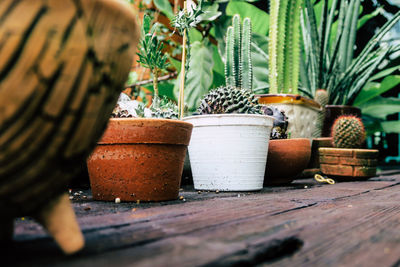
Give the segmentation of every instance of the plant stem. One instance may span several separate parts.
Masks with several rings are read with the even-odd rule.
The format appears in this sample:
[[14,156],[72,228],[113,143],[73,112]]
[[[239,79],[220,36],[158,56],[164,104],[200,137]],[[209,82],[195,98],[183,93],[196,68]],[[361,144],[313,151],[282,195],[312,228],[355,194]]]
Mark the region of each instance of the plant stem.
[[156,67],[152,72],[153,72],[153,82],[154,96],[157,97],[159,96],[158,87],[158,71]]
[[[182,54],[181,71],[181,75],[179,97],[178,105],[179,113],[179,119],[182,119],[184,110],[184,93],[185,79],[185,75],[186,55],[186,43],[187,35],[186,30],[185,28],[183,33],[182,50]],[[184,5],[184,12],[186,12],[187,4],[185,0]]]

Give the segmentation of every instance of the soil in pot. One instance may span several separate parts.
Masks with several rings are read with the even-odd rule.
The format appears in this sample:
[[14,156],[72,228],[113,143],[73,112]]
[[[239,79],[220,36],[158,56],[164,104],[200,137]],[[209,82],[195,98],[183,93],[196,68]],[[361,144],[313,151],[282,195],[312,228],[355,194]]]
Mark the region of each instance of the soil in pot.
[[122,201],[161,201],[177,199],[178,197],[184,161],[192,130],[192,124],[180,121],[161,119],[138,119],[111,119],[105,134],[88,160],[88,169],[92,189],[93,199],[97,200],[114,201],[117,197]]
[[286,184],[292,182],[306,167],[309,162],[311,154],[311,144],[309,138],[296,138],[292,139],[284,139],[270,140],[265,175],[264,186]]

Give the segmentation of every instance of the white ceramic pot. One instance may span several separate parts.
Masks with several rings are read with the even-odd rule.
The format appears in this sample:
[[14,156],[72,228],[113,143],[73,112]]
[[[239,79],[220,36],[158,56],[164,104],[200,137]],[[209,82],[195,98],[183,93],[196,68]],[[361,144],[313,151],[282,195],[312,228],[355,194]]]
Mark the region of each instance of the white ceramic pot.
[[220,114],[216,115],[204,115],[187,117],[182,120],[192,123],[194,126],[190,143],[188,148],[189,152],[195,190],[243,191],[252,191],[262,189],[268,150],[269,139],[273,122],[273,118],[265,115],[241,114]]
[[288,126],[287,133],[290,134],[290,138],[313,138],[317,126],[317,122],[318,116],[321,111],[321,107],[316,101],[303,97],[299,95],[281,94],[276,95],[270,94],[266,95],[257,95],[260,105],[269,105],[274,106],[280,110],[284,111],[286,116],[288,117]]

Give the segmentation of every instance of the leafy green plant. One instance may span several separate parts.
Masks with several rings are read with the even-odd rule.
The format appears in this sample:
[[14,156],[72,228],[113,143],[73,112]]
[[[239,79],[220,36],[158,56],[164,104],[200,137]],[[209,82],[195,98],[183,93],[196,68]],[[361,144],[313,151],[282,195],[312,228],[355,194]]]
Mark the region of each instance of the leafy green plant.
[[272,94],[285,93],[298,94],[298,85],[300,58],[300,15],[302,3],[302,0],[271,0],[270,3],[269,40],[269,81],[270,87],[269,92]]
[[[324,0],[320,20],[319,27],[317,24],[317,18],[311,0],[305,0],[305,7],[303,11],[304,20],[301,20],[302,31],[303,35],[303,49],[304,55],[301,59],[300,77],[301,83],[301,92],[310,97],[314,97],[315,93],[318,89],[326,89],[329,94],[329,104],[344,105],[353,105],[357,98],[359,102],[364,102],[358,97],[373,75],[380,71],[385,62],[398,51],[400,47],[386,46],[379,45],[384,35],[400,20],[400,12],[396,14],[374,35],[359,55],[354,59],[354,53],[357,30],[360,22],[363,18],[359,19],[360,0],[331,0],[333,1]],[[339,12],[336,19],[335,11],[339,8]]]
[[[176,104],[169,101],[164,97],[160,101],[158,89],[158,78],[160,73],[168,67],[167,56],[162,52],[163,46],[162,42],[157,39],[156,32],[157,24],[154,24],[151,28],[151,19],[148,15],[144,15],[142,29],[142,37],[139,46],[139,51],[137,54],[139,58],[138,62],[144,67],[150,69],[153,75],[153,85],[154,93],[153,102],[150,108],[151,114],[152,117],[161,118],[177,119],[178,118],[176,110],[177,110]],[[136,114],[139,116],[144,115],[144,104],[139,104],[139,106],[136,110]]]
[[142,32],[142,36],[139,45],[139,51],[137,54],[139,57],[138,63],[139,63],[144,67],[150,69],[153,76],[154,99],[153,100],[154,107],[160,106],[159,105],[158,78],[160,73],[168,67],[167,59],[167,55],[162,52],[163,47],[163,43],[157,39],[156,32],[157,24],[151,25],[151,19],[149,15],[145,15],[143,19]]

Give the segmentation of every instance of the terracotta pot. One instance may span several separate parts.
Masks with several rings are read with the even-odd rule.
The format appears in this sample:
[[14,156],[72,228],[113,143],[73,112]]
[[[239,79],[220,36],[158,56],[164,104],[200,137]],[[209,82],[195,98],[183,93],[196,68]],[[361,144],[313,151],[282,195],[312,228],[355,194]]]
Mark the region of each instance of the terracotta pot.
[[296,138],[294,139],[286,139],[270,140],[265,174],[264,185],[273,185],[289,183],[293,181],[306,167],[310,159],[311,153],[311,144],[309,138]]
[[320,172],[320,166],[319,157],[320,159],[319,148],[322,147],[332,147],[332,138],[330,137],[323,137],[319,138],[313,138],[311,143],[311,157],[309,162],[306,168],[303,172],[301,176],[302,177],[311,177],[316,174]]
[[263,95],[257,95],[258,101],[261,105],[272,105],[276,107],[280,110],[283,110],[288,118],[288,127],[287,131],[291,138],[311,138],[314,132],[319,112],[321,111],[321,106],[315,101],[304,97],[299,95],[285,94],[265,94]]
[[336,119],[337,118],[342,115],[353,115],[361,118],[361,109],[357,108],[358,107],[339,105],[326,105],[325,108],[325,116],[323,124],[322,135],[320,136],[325,137],[330,137],[331,133],[331,129],[333,124]]
[[120,119],[114,118],[109,121],[107,129],[96,148],[87,161],[93,197],[96,200],[114,201],[117,197],[122,201],[161,201],[177,199],[178,195],[185,156],[190,139],[193,125],[189,123],[175,120],[159,119],[140,119],[134,118]]
[[334,177],[339,180],[349,181],[353,180],[366,179],[376,175],[376,168],[378,161],[378,157],[379,151],[370,149],[355,149],[333,148],[319,148],[320,158],[320,165],[322,173]]
[[65,193],[67,184],[80,170],[81,166],[103,133],[113,108],[128,76],[139,36],[135,16],[130,7],[120,1],[104,0],[82,0],[78,1],[66,0],[37,1],[1,1],[0,17],[4,18],[1,23],[2,47],[0,51],[1,63],[0,95],[0,242],[5,236],[12,237],[12,227],[1,227],[3,224],[12,225],[13,217],[32,216],[40,222],[56,240],[65,253],[72,253],[83,247],[83,240],[67,195]]

